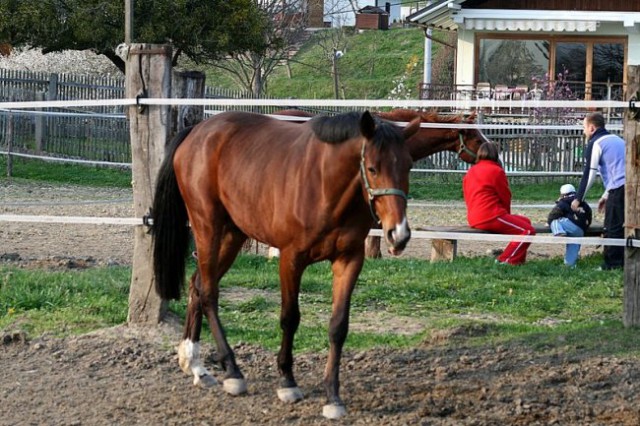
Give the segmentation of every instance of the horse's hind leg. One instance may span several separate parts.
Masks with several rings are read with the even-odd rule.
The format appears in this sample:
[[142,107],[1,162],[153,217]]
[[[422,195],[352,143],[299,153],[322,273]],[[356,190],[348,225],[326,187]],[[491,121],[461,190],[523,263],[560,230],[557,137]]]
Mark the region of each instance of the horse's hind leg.
[[[202,365],[199,356],[199,340],[203,313],[207,315],[212,332],[217,344],[218,360],[226,372],[223,385],[226,392],[233,394],[240,394],[246,392],[246,383],[235,361],[235,357],[226,340],[225,334],[219,320],[218,313],[219,281],[231,266],[247,237],[232,224],[223,227],[218,245],[215,241],[215,235],[213,245],[198,245],[199,272],[194,273],[191,283],[189,303],[183,341],[180,347],[185,349],[179,352],[180,364],[191,365],[188,369],[195,375],[194,384],[210,384],[216,381]],[[202,261],[209,258],[209,262]]]
[[183,339],[178,348],[179,365],[186,374],[193,374],[194,378],[194,385],[205,387],[211,387],[217,384],[216,380],[203,365],[200,356],[200,347],[199,343],[202,324],[202,309],[200,301],[200,290],[201,286],[200,277],[196,270],[190,279],[187,312],[183,336]]

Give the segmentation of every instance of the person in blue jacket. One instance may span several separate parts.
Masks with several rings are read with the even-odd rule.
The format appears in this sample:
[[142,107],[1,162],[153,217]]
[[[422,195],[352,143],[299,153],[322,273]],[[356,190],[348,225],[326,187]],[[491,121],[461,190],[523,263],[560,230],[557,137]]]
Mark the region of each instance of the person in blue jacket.
[[[572,210],[578,211],[581,203],[594,182],[598,171],[606,188],[598,203],[598,211],[604,211],[604,238],[624,239],[625,193],[625,141],[617,135],[611,134],[605,129],[605,120],[601,113],[596,112],[586,115],[583,121],[584,134],[588,139],[588,144],[585,150],[585,167],[575,199],[572,203]],[[624,267],[624,246],[606,246],[604,248],[604,262],[600,269],[606,270]]]
[[[589,205],[585,201],[581,202],[579,211],[574,211],[571,206],[572,202],[576,197],[576,190],[574,186],[570,184],[563,184],[560,189],[560,195],[553,208],[549,213],[547,221],[554,236],[583,237],[592,221],[592,211]],[[575,267],[578,259],[581,246],[575,243],[571,243],[566,245],[564,260],[564,264],[570,267]]]

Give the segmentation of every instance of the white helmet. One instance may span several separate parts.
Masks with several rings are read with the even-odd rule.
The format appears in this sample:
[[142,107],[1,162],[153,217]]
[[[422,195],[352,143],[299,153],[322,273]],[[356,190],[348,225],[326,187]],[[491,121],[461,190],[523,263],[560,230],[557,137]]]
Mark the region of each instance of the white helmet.
[[563,184],[560,189],[560,193],[561,195],[565,195],[573,193],[577,192],[576,191],[575,187],[571,184]]

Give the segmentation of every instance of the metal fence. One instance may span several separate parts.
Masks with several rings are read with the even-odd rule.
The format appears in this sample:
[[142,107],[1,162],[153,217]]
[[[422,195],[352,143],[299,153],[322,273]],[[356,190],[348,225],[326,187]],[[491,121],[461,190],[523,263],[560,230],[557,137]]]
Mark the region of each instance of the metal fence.
[[[583,153],[586,142],[580,126],[584,112],[576,112],[570,117],[565,117],[564,124],[572,124],[574,128],[562,129],[526,129],[521,126],[531,124],[542,125],[547,124],[554,125],[561,124],[548,120],[540,121],[531,116],[520,114],[482,114],[478,120],[486,125],[495,124],[502,128],[490,128],[482,130],[487,138],[499,144],[501,149],[501,157],[506,171],[516,174],[532,174],[539,172],[560,175],[580,173],[583,169]],[[446,152],[441,152],[419,161],[414,164],[414,168],[425,170],[449,170],[466,171],[470,166],[459,159],[456,153]],[[612,133],[622,136],[622,118],[618,116],[609,116],[608,130]]]
[[[0,110],[0,148],[6,147],[6,131],[9,119],[13,122],[12,150],[16,152],[122,163],[129,163],[131,159],[128,122],[125,117],[125,109],[121,106],[103,106],[99,107],[64,108],[50,108],[40,111],[12,111]],[[515,126],[532,122],[541,123],[532,110],[515,109],[511,111],[495,110],[481,111],[480,121],[486,124],[514,124],[513,128],[483,130],[487,136],[501,145],[505,169],[514,172],[529,172],[533,171],[565,173],[578,172],[582,169],[582,153],[584,141],[580,130],[543,130],[527,131]],[[68,74],[53,74],[0,69],[0,101],[64,100],[97,99],[124,99],[124,76],[79,76]],[[468,168],[467,164],[459,160],[455,153],[444,152],[433,155],[416,163],[415,169],[462,171]],[[205,96],[209,98],[252,98],[246,92],[207,87]],[[621,115],[611,114],[609,117],[613,132],[621,134]],[[241,107],[254,112],[271,113],[284,107],[249,107]],[[340,108],[326,108],[310,112],[336,113]],[[571,122],[576,125],[584,112],[577,112]],[[548,124],[560,124],[551,119]],[[231,106],[226,109],[241,109]]]

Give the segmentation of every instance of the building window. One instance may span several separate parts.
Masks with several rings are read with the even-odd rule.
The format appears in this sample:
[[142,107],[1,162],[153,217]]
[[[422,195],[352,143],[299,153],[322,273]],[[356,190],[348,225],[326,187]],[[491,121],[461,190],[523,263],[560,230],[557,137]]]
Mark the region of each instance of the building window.
[[583,99],[616,99],[623,94],[623,84],[625,80],[624,65],[626,61],[626,38],[615,37],[599,38],[595,37],[545,36],[524,35],[478,34],[476,38],[476,82],[489,82],[491,86],[504,85],[509,87],[524,86],[534,89],[535,80],[557,80],[559,72],[563,74],[563,78],[568,82],[576,98]]
[[549,44],[542,40],[509,40],[481,39],[479,45],[478,65],[479,73],[478,82],[489,82],[491,86],[500,85],[514,86],[521,85],[530,85],[531,77],[543,75],[549,69]]

